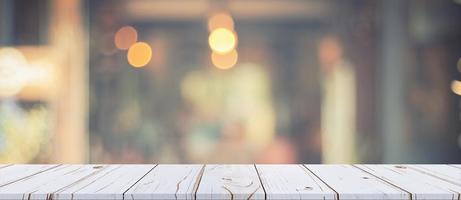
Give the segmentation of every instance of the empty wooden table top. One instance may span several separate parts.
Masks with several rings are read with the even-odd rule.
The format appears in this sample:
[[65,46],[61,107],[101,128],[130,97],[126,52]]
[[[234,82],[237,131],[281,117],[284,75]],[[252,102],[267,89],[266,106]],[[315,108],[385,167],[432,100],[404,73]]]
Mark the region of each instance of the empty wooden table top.
[[55,199],[451,199],[461,199],[461,165],[300,165],[198,165],[85,165],[36,165],[0,164],[0,199],[42,199],[46,200]]

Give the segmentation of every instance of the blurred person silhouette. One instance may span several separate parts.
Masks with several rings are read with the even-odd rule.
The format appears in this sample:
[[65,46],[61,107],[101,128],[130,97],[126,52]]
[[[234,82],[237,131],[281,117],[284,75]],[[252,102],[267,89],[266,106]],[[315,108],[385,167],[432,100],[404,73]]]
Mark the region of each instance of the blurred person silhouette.
[[329,35],[322,38],[319,43],[318,50],[318,58],[321,66],[323,91],[322,96],[321,115],[322,145],[322,162],[327,164],[332,163],[352,163],[357,162],[355,145],[356,137],[356,85],[355,72],[351,64],[344,58],[343,51],[343,47],[341,41],[335,35]]

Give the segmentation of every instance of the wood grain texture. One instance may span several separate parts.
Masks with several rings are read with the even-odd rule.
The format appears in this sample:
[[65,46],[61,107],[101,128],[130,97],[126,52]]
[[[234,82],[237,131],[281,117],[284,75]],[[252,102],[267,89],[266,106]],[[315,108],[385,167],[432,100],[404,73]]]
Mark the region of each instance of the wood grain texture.
[[120,167],[120,165],[94,165],[93,168],[98,169],[96,172],[91,175],[81,179],[77,180],[74,182],[52,193],[52,199],[76,199],[73,194],[79,191],[83,188],[87,186],[101,178],[108,175],[114,170]]
[[338,193],[339,199],[410,199],[410,195],[406,192],[371,175],[351,165],[304,165],[315,174],[329,186]]
[[120,199],[124,199],[123,194],[127,191],[143,177],[155,167],[155,165],[111,165],[106,167],[102,167],[99,172],[78,181],[69,186],[58,191],[53,195],[54,199]]
[[96,169],[91,165],[62,165],[57,167],[56,167],[38,174],[24,178],[13,183],[0,187],[0,199],[49,199],[52,194],[60,189],[69,185],[98,171],[100,169]]
[[457,188],[457,187],[449,183],[428,175],[412,169],[403,165],[356,165],[361,169],[390,183],[411,193],[413,199],[448,199],[446,200],[458,199],[459,194],[451,189]]
[[301,165],[256,165],[259,176],[266,193],[266,198],[269,199],[335,199],[336,193],[303,166]]
[[129,190],[125,194],[125,199],[175,199],[194,199],[196,189],[200,181],[201,175],[205,165],[159,165],[137,183]]
[[196,199],[265,199],[265,194],[254,165],[206,165],[196,194]]
[[461,199],[461,166],[457,165],[14,165],[0,164],[0,199],[69,199],[196,199],[336,199]]
[[58,165],[4,165],[0,170],[0,187],[14,182],[23,178],[37,174],[45,171],[57,166]]
[[[426,174],[433,176],[461,187],[461,168],[457,168],[452,166],[446,165],[405,165],[412,169],[414,169]],[[461,192],[461,191],[458,190],[458,192]]]

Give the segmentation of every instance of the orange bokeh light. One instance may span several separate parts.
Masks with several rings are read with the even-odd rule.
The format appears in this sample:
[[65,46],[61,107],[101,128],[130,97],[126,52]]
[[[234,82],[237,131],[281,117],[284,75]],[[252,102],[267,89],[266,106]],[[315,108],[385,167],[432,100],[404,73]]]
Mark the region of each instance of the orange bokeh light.
[[137,42],[138,35],[136,29],[131,26],[125,26],[121,28],[115,33],[115,35],[114,39],[115,45],[118,49],[125,50],[129,48],[130,48],[130,46]]
[[146,43],[142,42],[137,42],[130,47],[128,51],[127,57],[129,64],[133,66],[134,67],[142,67],[148,64],[152,57],[152,50],[150,46]]
[[451,84],[451,88],[453,92],[454,93],[461,96],[461,81],[455,80],[453,80]]
[[238,58],[238,55],[236,50],[235,49],[230,52],[226,54],[220,54],[212,51],[211,58],[213,65],[219,69],[223,69],[224,70],[232,68],[237,62]]
[[225,28],[230,30],[234,30],[234,22],[231,16],[226,12],[219,12],[212,15],[211,16],[208,21],[208,27],[210,32],[218,28]]

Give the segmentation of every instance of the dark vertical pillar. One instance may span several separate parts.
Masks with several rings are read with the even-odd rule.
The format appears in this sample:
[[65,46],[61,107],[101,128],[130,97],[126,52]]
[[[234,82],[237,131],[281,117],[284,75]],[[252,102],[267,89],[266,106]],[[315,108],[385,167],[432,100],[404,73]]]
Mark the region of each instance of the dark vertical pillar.
[[0,46],[8,45],[11,43],[13,34],[13,17],[12,19],[13,13],[13,1],[11,0],[3,0],[1,1],[0,2]]
[[382,32],[382,56],[382,64],[377,71],[379,79],[380,91],[379,109],[378,116],[380,120],[380,130],[382,135],[384,151],[383,162],[388,163],[394,163],[403,162],[407,152],[404,134],[404,108],[404,78],[406,39],[405,9],[406,1],[396,0],[382,0],[383,17]]

